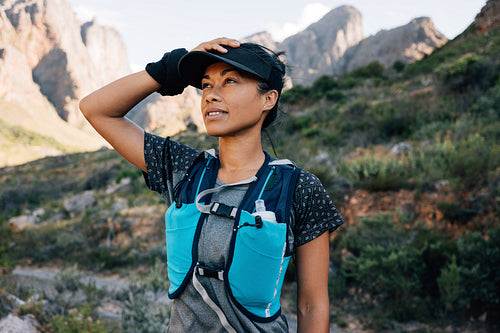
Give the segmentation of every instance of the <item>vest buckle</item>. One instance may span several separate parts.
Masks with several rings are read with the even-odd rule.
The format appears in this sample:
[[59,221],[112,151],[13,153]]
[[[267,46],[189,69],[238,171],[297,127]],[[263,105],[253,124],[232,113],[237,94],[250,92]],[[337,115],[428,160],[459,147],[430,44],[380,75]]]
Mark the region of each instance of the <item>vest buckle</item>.
[[196,268],[196,272],[201,276],[209,277],[210,278],[214,278],[223,281],[224,279],[223,277],[224,271],[222,271],[203,266],[197,265]]
[[237,211],[237,207],[229,206],[222,203],[215,202],[211,205],[210,209],[210,213],[216,215],[228,218],[235,219]]

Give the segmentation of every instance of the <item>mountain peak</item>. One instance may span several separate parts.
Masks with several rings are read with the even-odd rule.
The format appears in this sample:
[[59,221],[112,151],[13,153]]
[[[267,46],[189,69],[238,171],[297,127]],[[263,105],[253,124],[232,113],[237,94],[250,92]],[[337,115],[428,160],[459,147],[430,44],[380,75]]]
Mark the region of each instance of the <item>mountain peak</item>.
[[485,6],[481,10],[474,20],[473,25],[479,33],[485,33],[490,30],[499,26],[500,26],[500,0],[488,0]]

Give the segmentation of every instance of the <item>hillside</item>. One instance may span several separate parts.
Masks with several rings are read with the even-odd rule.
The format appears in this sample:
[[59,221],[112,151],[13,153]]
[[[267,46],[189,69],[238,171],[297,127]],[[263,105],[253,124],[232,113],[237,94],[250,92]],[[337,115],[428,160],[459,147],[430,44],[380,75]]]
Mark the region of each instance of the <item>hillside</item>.
[[[489,1],[474,23],[461,35],[422,59],[409,65],[399,61],[387,67],[375,61],[339,77],[323,76],[310,87],[297,86],[283,94],[283,116],[281,122],[269,130],[279,157],[289,158],[318,175],[347,222],[331,239],[331,276],[329,284],[332,332],[391,332],[395,331],[442,332],[494,332],[500,329],[500,271],[500,210],[500,29],[491,18],[497,16],[498,1]],[[84,324],[110,331],[119,325],[122,331],[133,331],[139,327],[161,327],[169,310],[164,294],[165,258],[162,221],[165,208],[160,197],[146,190],[140,173],[109,149],[96,152],[46,158],[20,166],[0,169],[0,238],[10,240],[1,244],[0,318],[11,312],[23,315],[31,312],[48,331]],[[195,131],[183,131],[174,138],[201,149],[213,147],[215,140]],[[294,319],[295,274],[292,266],[287,274],[284,298],[284,312]],[[128,282],[120,291],[104,291],[86,280],[80,274],[112,279],[116,285]],[[33,282],[23,275],[27,268],[44,268],[56,275],[54,287],[40,278]],[[271,144],[265,141],[265,149],[272,152]]]

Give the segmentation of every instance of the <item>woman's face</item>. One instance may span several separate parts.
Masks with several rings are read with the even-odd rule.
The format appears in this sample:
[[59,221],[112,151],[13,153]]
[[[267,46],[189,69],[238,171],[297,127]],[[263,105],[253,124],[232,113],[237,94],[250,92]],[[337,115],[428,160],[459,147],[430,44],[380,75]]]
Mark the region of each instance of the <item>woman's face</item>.
[[204,121],[208,134],[217,137],[242,135],[250,131],[256,131],[260,134],[262,123],[268,111],[274,106],[274,102],[270,101],[268,93],[261,94],[258,90],[258,80],[249,74],[238,70],[234,67],[225,63],[221,62],[210,65],[206,70],[201,82],[202,92],[201,108]]

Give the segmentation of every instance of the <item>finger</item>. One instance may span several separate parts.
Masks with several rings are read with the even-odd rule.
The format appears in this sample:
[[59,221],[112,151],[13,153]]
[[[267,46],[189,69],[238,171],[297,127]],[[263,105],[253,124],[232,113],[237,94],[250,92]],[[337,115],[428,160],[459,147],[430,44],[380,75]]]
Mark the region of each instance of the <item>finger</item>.
[[224,37],[220,38],[219,38],[206,42],[202,43],[190,51],[207,51],[212,50],[217,51],[223,53],[227,53],[227,49],[223,47],[225,46],[234,47],[238,47],[240,46],[240,42],[238,40]]

